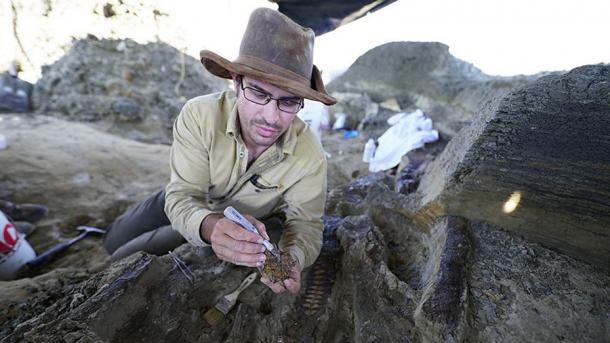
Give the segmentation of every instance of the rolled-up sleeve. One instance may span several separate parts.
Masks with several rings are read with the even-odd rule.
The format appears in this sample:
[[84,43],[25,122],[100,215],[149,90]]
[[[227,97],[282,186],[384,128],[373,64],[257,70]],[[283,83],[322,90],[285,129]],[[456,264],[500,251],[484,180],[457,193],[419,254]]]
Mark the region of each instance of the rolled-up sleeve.
[[316,167],[312,168],[310,173],[305,176],[286,191],[284,195],[284,200],[287,206],[286,211],[286,225],[279,243],[280,249],[285,251],[289,251],[299,262],[302,267],[308,267],[315,261],[319,254],[321,249],[323,229],[322,216],[323,216],[326,197],[326,184],[327,162],[323,157],[318,163]]
[[171,178],[166,188],[165,211],[174,229],[180,232],[189,243],[198,246],[208,246],[200,237],[200,226],[205,217],[212,212],[205,206],[210,182],[209,159],[209,147],[208,136],[201,119],[196,116],[203,114],[194,112],[191,104],[187,103],[175,121],[173,129],[173,141],[170,151],[170,164]]

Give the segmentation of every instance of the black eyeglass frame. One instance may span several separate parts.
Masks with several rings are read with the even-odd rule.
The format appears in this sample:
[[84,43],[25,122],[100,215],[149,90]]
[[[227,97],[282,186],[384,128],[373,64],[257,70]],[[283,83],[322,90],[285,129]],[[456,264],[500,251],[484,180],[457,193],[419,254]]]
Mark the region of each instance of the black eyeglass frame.
[[[277,108],[281,111],[286,113],[295,114],[299,112],[304,106],[304,99],[300,98],[298,101],[299,105],[295,111],[288,111],[280,107],[280,101],[285,100],[293,101],[292,99],[283,97],[277,98],[272,97],[270,94],[263,90],[247,86],[244,86],[243,77],[244,76],[238,77],[238,81],[243,92],[245,98],[249,101],[256,104],[260,105],[264,105],[268,104],[271,100],[275,100]],[[246,88],[255,92],[260,93],[264,93],[266,96],[266,102],[260,102],[251,99],[246,96]]]

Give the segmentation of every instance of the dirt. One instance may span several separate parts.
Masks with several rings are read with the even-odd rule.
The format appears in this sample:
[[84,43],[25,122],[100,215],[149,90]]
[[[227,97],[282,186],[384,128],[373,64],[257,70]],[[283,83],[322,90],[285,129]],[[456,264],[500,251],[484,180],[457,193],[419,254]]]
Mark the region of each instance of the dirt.
[[294,258],[287,252],[281,252],[279,259],[272,254],[268,251],[265,251],[266,258],[266,262],[263,266],[261,271],[262,275],[268,277],[273,283],[283,281],[289,278],[290,273],[296,262]]

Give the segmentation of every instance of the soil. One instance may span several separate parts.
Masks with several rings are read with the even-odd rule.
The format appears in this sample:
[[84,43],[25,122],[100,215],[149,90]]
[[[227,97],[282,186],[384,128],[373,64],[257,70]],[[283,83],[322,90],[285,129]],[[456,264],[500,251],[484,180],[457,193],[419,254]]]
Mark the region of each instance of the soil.
[[265,263],[261,271],[261,275],[268,277],[273,283],[286,280],[290,277],[290,272],[294,266],[296,262],[294,258],[287,252],[281,252],[279,259],[277,258],[268,251],[264,251],[267,258]]

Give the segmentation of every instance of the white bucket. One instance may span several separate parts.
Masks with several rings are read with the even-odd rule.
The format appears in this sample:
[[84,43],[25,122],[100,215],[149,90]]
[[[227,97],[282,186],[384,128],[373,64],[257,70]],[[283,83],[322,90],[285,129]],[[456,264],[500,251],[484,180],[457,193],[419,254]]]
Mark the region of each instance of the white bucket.
[[36,257],[36,254],[30,245],[26,240],[24,235],[19,234],[17,230],[0,210],[0,280],[11,280],[15,278],[18,270],[29,261]]
[[1,134],[0,135],[0,150],[2,150],[7,149],[8,145],[7,137]]

